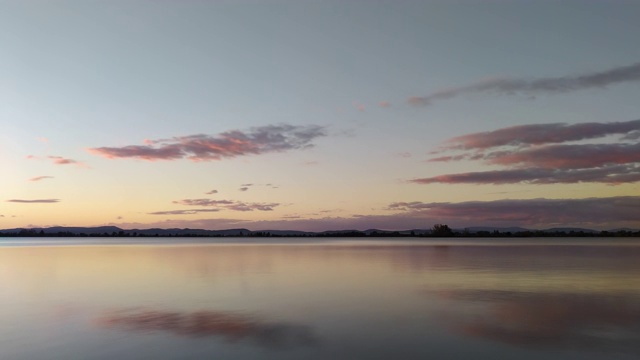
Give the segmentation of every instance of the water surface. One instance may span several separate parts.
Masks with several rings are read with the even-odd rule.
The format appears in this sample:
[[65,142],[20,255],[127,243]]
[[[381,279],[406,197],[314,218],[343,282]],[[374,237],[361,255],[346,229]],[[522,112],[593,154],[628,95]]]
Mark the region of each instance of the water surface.
[[262,242],[249,239],[181,239],[99,239],[13,239],[0,239],[0,359],[206,359],[217,358],[250,359],[456,359],[465,358],[484,359],[507,358],[530,359],[637,359],[640,355],[640,240],[585,239],[571,240],[547,239],[506,240],[400,241],[395,239],[310,241],[305,239]]

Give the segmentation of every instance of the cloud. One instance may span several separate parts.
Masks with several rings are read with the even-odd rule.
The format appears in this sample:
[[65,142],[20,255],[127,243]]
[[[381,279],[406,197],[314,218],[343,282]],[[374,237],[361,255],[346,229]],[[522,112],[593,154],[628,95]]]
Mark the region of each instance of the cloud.
[[391,103],[387,101],[382,101],[378,103],[379,107],[386,108],[391,107]]
[[107,327],[116,327],[131,331],[147,333],[151,331],[159,332],[166,332],[181,336],[197,338],[208,337],[218,337],[230,342],[241,341],[250,341],[264,347],[277,349],[316,345],[319,341],[315,334],[306,326],[287,323],[266,321],[257,317],[237,313],[220,311],[202,311],[188,312],[145,309],[141,310],[124,310],[108,312],[96,320],[99,325]]
[[473,201],[453,203],[397,202],[389,205],[387,209],[422,215],[425,218],[440,219],[444,221],[453,220],[457,223],[496,224],[530,226],[578,225],[591,226],[612,224],[620,222],[640,223],[640,196],[622,196],[620,197],[572,199],[514,199],[490,201]]
[[559,123],[524,125],[510,127],[488,132],[475,133],[457,137],[447,140],[444,146],[439,149],[440,151],[447,150],[468,150],[475,149],[484,150],[490,148],[502,146],[539,145],[598,138],[610,135],[621,134],[628,138],[640,132],[640,120],[634,120],[625,122],[595,123],[585,123],[573,124]]
[[434,203],[417,201],[397,202],[388,205],[386,214],[343,216],[330,216],[315,218],[307,216],[298,219],[288,216],[272,220],[252,220],[233,218],[196,219],[192,220],[178,219],[169,219],[148,224],[132,223],[121,223],[111,224],[125,228],[139,228],[144,227],[222,229],[237,228],[241,227],[253,230],[277,229],[315,231],[353,229],[364,230],[374,228],[386,230],[428,229],[437,223],[445,223],[454,228],[461,228],[479,225],[500,227],[521,226],[530,228],[569,227],[582,227],[608,230],[621,227],[640,228],[640,196],[572,199],[520,199],[489,201],[472,201],[456,203]]
[[563,184],[586,182],[602,183],[614,185],[640,181],[640,166],[636,165],[629,165],[627,166],[611,166],[589,169],[551,169],[541,168],[502,170],[460,173],[443,175],[425,178],[420,178],[409,180],[409,182],[419,184],[431,184],[435,183],[450,184],[510,184],[517,183],[546,184],[565,183]]
[[514,165],[520,167],[533,167],[571,169],[591,168],[614,164],[628,164],[640,162],[640,143],[635,144],[595,144],[573,145],[554,145],[511,152],[490,154],[486,157],[488,163],[502,165]]
[[7,200],[7,202],[20,203],[56,203],[61,201],[58,199],[36,199],[32,200],[18,199],[10,199],[12,200]]
[[238,190],[243,192],[248,190],[250,188],[248,187],[243,187],[239,188],[240,189]]
[[226,209],[237,211],[251,211],[255,210],[262,211],[272,211],[276,207],[280,205],[279,203],[249,203],[237,202],[231,205],[225,206]]
[[[526,125],[455,137],[447,141],[444,145],[431,153],[436,154],[448,151],[462,151],[462,153],[431,158],[428,162],[449,162],[465,160],[482,161],[486,164],[504,166],[506,170],[497,170],[440,175],[432,177],[412,179],[408,182],[419,184],[445,183],[488,184],[524,183],[539,184],[593,182],[614,185],[640,181],[640,143],[628,142],[629,135],[634,135],[640,128],[640,119],[635,121],[609,123],[557,124]],[[567,144],[563,142],[591,140],[604,137],[617,134],[622,138],[616,143]]]
[[210,195],[219,193],[218,192],[218,190],[214,190],[216,189],[212,190],[208,192],[207,192],[204,194]]
[[194,206],[217,207],[216,211],[219,210],[224,209],[236,211],[252,211],[256,210],[261,211],[272,211],[276,207],[280,205],[279,203],[249,203],[237,201],[227,200],[196,199],[182,199],[184,200],[173,201],[173,203],[183,205]]
[[55,178],[52,176],[39,176],[31,178],[28,180],[33,182],[37,181],[40,181],[46,179],[50,179]]
[[159,211],[147,213],[150,215],[191,215],[200,213],[205,212],[217,212],[221,210],[219,209],[191,209],[187,210],[181,210]]
[[188,159],[194,161],[213,161],[244,156],[309,148],[313,146],[312,140],[326,135],[324,127],[314,125],[306,126],[283,125],[271,125],[251,128],[247,131],[234,130],[215,135],[207,135],[201,134],[158,140],[146,140],[144,145],[133,145],[121,147],[103,147],[87,149],[90,153],[111,159],[118,158],[136,158],[150,161]]
[[229,205],[234,204],[234,201],[228,200],[221,200],[201,199],[185,199],[181,200],[173,201],[173,203],[178,204],[192,206],[210,206]]
[[353,105],[357,110],[361,112],[365,112],[366,110],[366,109],[365,105],[357,102],[354,102]]
[[79,164],[79,162],[75,160],[58,156],[48,156],[47,158],[51,160],[54,164],[59,165],[78,164]]
[[460,95],[475,93],[495,93],[501,95],[516,95],[521,94],[525,95],[564,93],[594,88],[601,88],[619,83],[640,81],[640,62],[631,65],[614,68],[604,71],[571,76],[530,79],[506,78],[493,78],[480,81],[464,86],[440,90],[425,96],[408,98],[408,103],[415,106],[425,106],[430,105],[437,101],[454,98]]
[[44,158],[32,155],[28,155],[26,159],[35,160],[41,160],[45,159],[50,160],[53,164],[58,165],[69,165],[73,164],[77,165],[81,167],[89,167],[84,163],[73,159],[67,158],[65,158],[61,156],[47,156]]

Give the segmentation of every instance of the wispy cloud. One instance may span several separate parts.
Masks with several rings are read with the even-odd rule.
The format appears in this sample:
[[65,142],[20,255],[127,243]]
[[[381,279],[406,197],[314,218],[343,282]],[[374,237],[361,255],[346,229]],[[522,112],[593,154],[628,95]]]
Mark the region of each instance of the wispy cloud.
[[621,227],[637,227],[640,222],[640,196],[575,199],[516,199],[492,201],[471,201],[456,203],[438,203],[417,201],[397,202],[388,205],[386,214],[312,217],[304,216],[297,218],[298,214],[290,214],[274,220],[255,220],[222,218],[189,220],[185,219],[170,219],[148,224],[131,223],[115,225],[132,228],[149,227],[181,227],[212,229],[224,229],[242,227],[254,230],[276,229],[316,231],[348,229],[364,230],[373,228],[389,230],[426,229],[437,223],[445,223],[455,228],[460,228],[479,225],[488,226],[520,226],[539,229],[559,226],[568,227],[582,227],[608,230]]
[[12,200],[7,200],[7,202],[18,203],[25,203],[29,204],[36,203],[57,203],[61,201],[58,199],[35,199],[31,200],[21,199],[10,199]]
[[224,209],[236,211],[252,211],[256,210],[261,211],[272,211],[276,207],[280,205],[279,203],[250,203],[238,201],[226,200],[197,199],[196,199],[185,199],[181,200],[175,201],[172,203],[189,206],[217,207],[217,210]]
[[33,182],[37,181],[40,181],[46,179],[50,179],[55,178],[52,176],[39,176],[31,178],[28,180]]
[[382,101],[378,103],[378,106],[384,108],[386,108],[391,107],[391,103],[387,101]]
[[453,203],[397,202],[389,205],[388,210],[403,211],[445,221],[452,220],[465,223],[495,223],[523,225],[554,225],[581,224],[585,225],[604,224],[610,224],[618,222],[635,222],[640,221],[640,197],[636,196],[621,197],[572,199],[525,199],[486,201],[473,201]]
[[230,205],[234,203],[234,201],[228,200],[222,200],[202,199],[185,199],[181,200],[173,201],[173,203],[182,205],[193,206],[213,206]]
[[82,167],[86,167],[88,166],[84,163],[73,159],[67,158],[60,156],[51,156],[41,157],[33,155],[29,155],[28,154],[27,159],[34,160],[48,160],[52,162],[53,164],[58,165],[76,165]]
[[79,162],[75,160],[58,156],[48,156],[47,158],[51,160],[54,164],[59,165],[78,164]]
[[533,79],[511,78],[493,78],[473,83],[463,86],[440,90],[424,96],[409,97],[408,103],[416,106],[428,106],[440,100],[451,99],[461,95],[476,93],[494,93],[502,95],[533,95],[545,93],[564,93],[594,88],[601,88],[620,83],[640,81],[640,62],[631,65],[618,67],[599,72],[588,73],[580,75],[574,75],[559,77],[552,77]]
[[582,123],[574,124],[558,123],[523,125],[510,127],[488,132],[475,133],[452,138],[446,141],[445,145],[438,149],[438,151],[451,150],[469,150],[473,149],[482,150],[502,146],[539,145],[598,138],[610,135],[623,135],[627,137],[640,131],[640,120],[635,120],[624,122],[596,123]]
[[191,215],[205,212],[217,212],[221,210],[219,209],[191,209],[189,210],[181,210],[159,211],[147,213],[150,215]]
[[234,130],[215,135],[208,135],[202,134],[178,137],[167,139],[145,141],[145,145],[133,145],[121,147],[103,147],[87,149],[90,153],[111,159],[118,158],[136,158],[150,161],[186,159],[194,161],[213,161],[244,156],[309,148],[313,146],[312,140],[326,135],[324,127],[314,125],[306,126],[283,125],[271,125],[251,128],[247,131]]
[[[442,183],[451,184],[460,183],[495,184],[518,183],[522,182],[536,184],[592,182],[606,183],[611,185],[640,181],[640,144],[627,139],[630,134],[635,134],[640,128],[640,120],[612,123],[558,124],[525,125],[501,129],[495,131],[471,134],[452,138],[432,153],[437,154],[449,151],[462,151],[462,153],[438,156],[429,160],[431,162],[448,162],[465,160],[478,161],[491,165],[506,166],[505,170],[498,170],[452,174],[408,180],[412,183],[423,184]],[[615,143],[567,144],[562,142],[597,139],[617,134],[620,139]]]
[[239,191],[244,192],[249,190],[249,187],[243,187],[239,188]]
[[219,193],[218,192],[218,190],[214,190],[216,189],[212,190],[208,192],[207,192],[204,194],[210,195]]
[[609,166],[596,168],[580,169],[550,169],[542,168],[520,169],[485,171],[442,175],[433,177],[412,179],[408,182],[419,184],[431,184],[435,183],[452,184],[507,184],[520,183],[543,184],[590,182],[604,183],[613,185],[640,181],[640,166],[636,165],[630,165],[626,166]]

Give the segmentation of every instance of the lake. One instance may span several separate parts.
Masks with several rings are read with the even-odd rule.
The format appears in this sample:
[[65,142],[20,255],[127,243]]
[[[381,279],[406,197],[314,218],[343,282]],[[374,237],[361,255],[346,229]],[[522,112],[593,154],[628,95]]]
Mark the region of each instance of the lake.
[[640,239],[476,239],[428,240],[378,239],[374,240],[244,239],[76,239],[0,238],[0,360],[76,359],[517,359],[636,359],[640,357]]

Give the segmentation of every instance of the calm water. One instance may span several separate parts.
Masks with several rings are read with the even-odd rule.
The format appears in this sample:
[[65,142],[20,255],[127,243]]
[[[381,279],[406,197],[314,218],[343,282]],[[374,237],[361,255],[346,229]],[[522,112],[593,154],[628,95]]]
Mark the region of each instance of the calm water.
[[188,243],[194,239],[174,239],[172,243],[152,240],[128,245],[122,240],[89,239],[1,239],[0,244],[0,360],[27,359],[483,359],[636,359],[640,357],[640,239],[621,241],[607,239],[583,241],[561,240],[420,242],[331,240],[322,242],[290,241],[274,244],[238,239],[236,243]]

